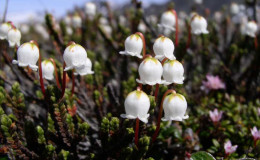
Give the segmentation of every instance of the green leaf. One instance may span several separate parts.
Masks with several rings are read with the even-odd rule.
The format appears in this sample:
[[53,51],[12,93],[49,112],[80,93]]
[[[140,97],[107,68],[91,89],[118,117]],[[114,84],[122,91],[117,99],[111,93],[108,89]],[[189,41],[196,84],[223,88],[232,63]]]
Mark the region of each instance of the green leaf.
[[193,153],[191,156],[191,160],[216,160],[212,155],[204,151],[198,151],[200,152]]

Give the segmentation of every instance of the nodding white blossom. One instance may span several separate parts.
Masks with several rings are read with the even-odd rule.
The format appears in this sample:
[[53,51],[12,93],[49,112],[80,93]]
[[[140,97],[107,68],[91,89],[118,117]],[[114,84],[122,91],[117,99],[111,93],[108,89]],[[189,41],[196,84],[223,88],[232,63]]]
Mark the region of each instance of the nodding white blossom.
[[170,39],[166,37],[162,36],[156,39],[154,44],[153,47],[154,52],[156,56],[154,57],[160,60],[163,60],[165,57],[171,60],[176,59],[173,53],[175,48],[173,43],[171,39]]
[[7,35],[7,39],[9,43],[10,48],[11,47],[14,47],[15,45],[20,46],[21,34],[21,33],[18,29],[14,28],[13,28],[9,30]]
[[102,25],[108,25],[109,23],[107,19],[108,18],[102,17],[99,19],[99,23]]
[[66,29],[66,31],[68,35],[72,35],[73,33],[73,31],[71,27],[67,26]]
[[255,21],[249,21],[246,25],[246,35],[247,35],[253,38],[256,36],[257,29],[258,29],[257,25]]
[[72,18],[72,26],[75,28],[80,28],[82,24],[82,20],[80,16],[77,14],[75,14]]
[[20,26],[20,30],[22,34],[27,34],[29,32],[30,28],[27,24],[21,24]]
[[236,3],[231,3],[230,8],[230,12],[232,15],[236,15],[240,12],[240,8],[238,4]]
[[89,58],[87,58],[83,68],[75,68],[75,70],[74,75],[78,75],[82,76],[85,75],[91,74],[95,73],[91,70],[92,66],[92,63]]
[[121,114],[122,119],[123,118],[134,119],[138,118],[140,120],[145,123],[149,122],[148,121],[149,114],[148,113],[150,106],[150,102],[149,98],[146,93],[140,90],[136,90],[128,94],[126,98],[124,103],[125,109],[126,114]]
[[143,84],[153,85],[158,84],[163,84],[165,81],[161,79],[163,72],[163,68],[160,62],[156,59],[152,57],[148,57],[143,60],[143,61],[140,65],[138,69],[139,74],[140,78],[141,79],[136,79],[137,82]]
[[125,41],[125,51],[121,51],[118,53],[128,55],[135,56],[139,58],[143,58],[143,56],[141,54],[143,47],[143,42],[141,37],[137,34],[133,34],[128,37],[127,38]]
[[203,2],[203,0],[195,0],[193,1],[197,4],[202,4]]
[[147,32],[146,31],[146,24],[145,26],[144,22],[140,22],[137,28],[138,30],[139,31],[143,33]]
[[160,24],[158,24],[159,29],[168,29],[172,31],[175,31],[176,18],[174,14],[170,11],[167,11],[163,13],[161,17]]
[[80,45],[75,43],[73,43],[66,47],[66,48],[63,55],[63,58],[66,64],[64,71],[67,71],[71,69],[80,69],[84,68],[85,62],[86,64],[87,57],[87,53],[85,49]]
[[119,15],[119,19],[118,20],[120,25],[122,26],[126,26],[127,22],[127,20],[125,16],[121,15]]
[[36,64],[39,58],[39,49],[37,45],[33,42],[28,42],[23,44],[18,48],[17,53],[17,60],[13,60],[12,63],[14,64],[18,64],[19,67],[24,67],[29,66],[32,70],[36,71],[38,68],[38,66]]
[[207,22],[205,18],[201,16],[197,15],[196,15],[192,18],[191,23],[191,32],[194,34],[207,34],[209,33],[207,29]]
[[187,103],[185,97],[182,95],[177,93],[173,93],[167,96],[166,97],[163,102],[164,116],[164,118],[162,118],[162,121],[183,121],[181,120],[186,119],[190,116],[186,115],[185,115],[187,107]]
[[72,21],[72,20],[71,16],[67,15],[64,19],[64,23],[68,26],[70,26]]
[[148,18],[148,22],[152,25],[153,25],[157,24],[158,20],[158,18],[154,15],[150,15]]
[[184,78],[184,68],[183,66],[179,61],[175,60],[168,60],[164,63],[163,68],[163,77],[166,82],[163,84],[168,85],[174,83],[179,84],[183,84]]
[[0,39],[2,40],[7,38],[8,31],[12,28],[12,25],[10,23],[6,22],[7,23],[2,23],[0,26]]
[[88,17],[88,18],[92,20],[96,14],[96,5],[95,4],[91,2],[87,2],[85,5],[85,12]]
[[255,125],[252,130],[251,128],[251,133],[254,139],[254,141],[260,140],[260,130],[257,129]]
[[43,60],[41,64],[42,70],[42,74],[43,78],[47,79],[48,80],[53,80],[54,78],[54,74],[53,76],[55,68],[54,67],[53,63],[49,60],[44,60],[44,62]]

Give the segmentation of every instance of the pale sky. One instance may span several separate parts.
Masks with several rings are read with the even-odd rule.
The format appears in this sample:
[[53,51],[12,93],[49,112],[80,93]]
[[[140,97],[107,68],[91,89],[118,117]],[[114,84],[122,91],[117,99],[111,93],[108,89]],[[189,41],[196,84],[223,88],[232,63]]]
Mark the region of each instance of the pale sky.
[[[46,10],[51,13],[58,17],[65,15],[68,10],[72,10],[75,6],[84,6],[84,4],[91,0],[9,0],[8,11],[7,16],[7,20],[13,21],[15,23],[23,22],[29,19],[37,19],[41,20],[44,18],[43,14]],[[111,4],[112,7],[115,7],[124,3],[130,2],[132,0],[108,0]],[[168,0],[142,0],[145,7],[151,3],[159,3],[167,1]],[[0,19],[2,19],[3,14],[6,1],[7,0],[0,0]],[[97,0],[95,1],[92,0],[92,2],[97,2]],[[42,16],[38,16],[39,13]]]

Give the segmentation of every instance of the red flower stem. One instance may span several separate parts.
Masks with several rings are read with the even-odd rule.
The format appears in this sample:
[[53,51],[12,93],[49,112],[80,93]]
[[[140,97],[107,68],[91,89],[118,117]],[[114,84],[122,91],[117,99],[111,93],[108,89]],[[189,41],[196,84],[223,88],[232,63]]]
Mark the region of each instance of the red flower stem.
[[39,70],[40,82],[41,89],[45,99],[46,97],[44,85],[42,73],[41,59],[41,53],[39,53],[39,58],[38,62],[39,66]]
[[254,44],[256,50],[258,47],[258,40],[256,35],[254,39]]
[[155,102],[157,102],[159,89],[159,84],[156,84],[155,95],[154,93],[155,98]]
[[72,84],[71,97],[72,97],[74,93],[75,83],[75,77],[73,69],[72,71]]
[[160,124],[162,115],[163,107],[163,102],[166,96],[170,93],[176,93],[175,90],[171,89],[170,89],[165,92],[161,101],[159,112],[158,118],[157,120],[157,124],[155,132],[152,137],[152,143],[155,141],[158,135],[160,128]]
[[178,17],[177,12],[173,9],[169,10],[174,14],[176,23],[175,24],[176,31],[175,34],[175,45],[178,46],[178,34],[179,30],[178,25]]
[[138,149],[138,141],[139,127],[139,120],[140,119],[136,118],[136,122],[135,135],[135,144]]
[[59,101],[60,103],[63,97],[64,97],[66,85],[66,71],[64,71],[66,64],[64,61],[63,68],[63,76],[62,89],[62,93]]
[[55,77],[57,85],[58,88],[61,89],[60,83],[58,78],[58,74],[56,64],[57,63],[53,60],[55,59],[50,58],[49,60],[53,63],[55,71]]
[[134,33],[138,35],[141,37],[143,44],[143,60],[145,58],[146,54],[146,42],[144,37],[142,33],[140,32],[139,32]]
[[191,39],[191,27],[189,23],[188,28],[188,38],[186,46],[186,50],[190,47]]

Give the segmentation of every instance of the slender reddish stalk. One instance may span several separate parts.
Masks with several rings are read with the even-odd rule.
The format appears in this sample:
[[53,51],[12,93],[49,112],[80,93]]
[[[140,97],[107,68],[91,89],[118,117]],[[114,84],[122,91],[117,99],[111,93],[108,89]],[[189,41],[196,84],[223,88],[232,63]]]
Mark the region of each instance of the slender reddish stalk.
[[72,84],[71,97],[72,97],[74,93],[75,83],[75,77],[73,69],[72,71]]
[[254,39],[254,44],[256,50],[258,47],[258,40],[256,35]]
[[178,46],[178,36],[179,32],[178,21],[178,17],[177,12],[173,9],[169,10],[174,14],[176,23],[175,24],[176,31],[175,34],[175,45]]
[[159,84],[156,84],[155,95],[154,93],[155,98],[155,102],[157,102],[159,89]]
[[146,54],[146,42],[144,37],[142,33],[141,32],[137,32],[134,34],[138,34],[142,39],[143,45],[143,60],[145,58]]
[[57,63],[53,60],[55,59],[50,58],[49,60],[53,63],[55,71],[55,77],[57,85],[58,88],[61,89],[60,83],[58,78],[58,74],[56,64]]
[[188,25],[188,39],[186,45],[186,50],[190,47],[191,39],[191,27],[189,23]]
[[135,135],[135,144],[137,147],[138,149],[138,141],[139,127],[139,120],[140,119],[136,118],[136,122]]
[[163,107],[163,102],[166,96],[170,93],[176,93],[175,90],[171,89],[170,89],[165,92],[161,101],[159,112],[158,119],[157,120],[157,124],[155,132],[152,137],[152,141],[153,143],[156,139],[158,135],[160,128],[160,124],[162,115]]
[[39,58],[38,62],[39,66],[39,70],[40,82],[41,89],[45,99],[46,97],[44,85],[42,73],[41,59],[41,53],[39,53]]

